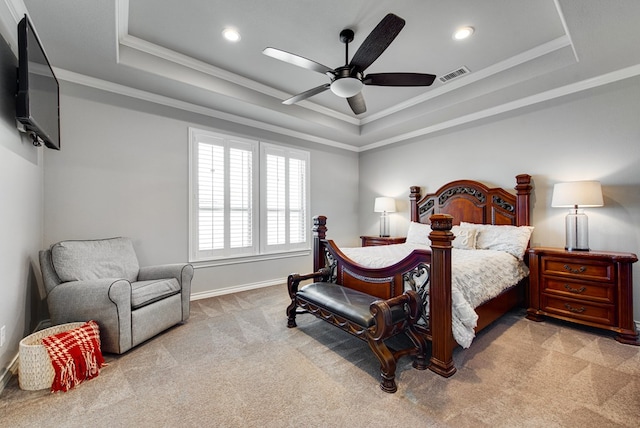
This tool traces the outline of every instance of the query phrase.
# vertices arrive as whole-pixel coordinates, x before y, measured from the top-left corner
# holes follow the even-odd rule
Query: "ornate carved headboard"
[[[471,180],[459,180],[446,184],[435,192],[420,198],[420,188],[416,186],[411,187],[410,199],[411,203],[411,221],[429,224],[429,217],[434,214],[448,214],[453,216],[455,225],[465,221],[474,223],[521,226],[530,224],[530,211],[531,175],[521,174],[516,177],[515,195],[501,188],[490,188],[481,183]]]

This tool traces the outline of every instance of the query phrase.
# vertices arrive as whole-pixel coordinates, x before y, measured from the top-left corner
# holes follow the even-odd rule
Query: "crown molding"
[[[150,92],[137,89],[58,68],[54,67],[54,71],[58,79],[107,92],[118,94],[153,103],[199,114],[251,127],[313,142],[357,153],[358,148],[351,145],[278,126],[240,116],[201,106]]]
[[[452,81],[431,90],[419,96],[410,99],[362,119],[361,121],[363,125],[369,123],[374,122],[387,116],[443,95],[446,93],[463,87],[525,63],[536,59],[569,46],[571,43],[567,36],[562,36],[551,41],[514,56],[503,61],[494,64],[481,70],[475,71],[457,80]]]
[[[155,103],[220,119],[325,145],[358,153],[390,145],[443,130],[452,128],[475,121],[533,105],[630,78],[640,76],[640,63],[629,67],[536,94],[476,112],[382,140],[360,147],[355,146],[274,125],[200,106],[186,102],[102,80],[61,69],[55,68],[56,76],[62,80],[93,88]]]
[[[516,100],[456,118],[433,125],[407,133],[402,134],[361,147],[359,152],[362,152],[396,143],[458,126],[475,121],[504,113],[565,96],[591,89],[640,75],[640,63],[632,66],[570,84]]]

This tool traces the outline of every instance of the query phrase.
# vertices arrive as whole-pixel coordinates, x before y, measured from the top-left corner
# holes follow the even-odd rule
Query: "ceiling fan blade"
[[[271,57],[294,65],[314,71],[324,74],[334,74],[334,70],[326,66],[298,55],[292,54],[272,47],[268,47],[263,50],[264,54]]]
[[[396,15],[390,13],[386,15],[367,37],[356,52],[349,65],[355,66],[358,71],[362,72],[376,60],[393,41],[405,25],[405,21]]]
[[[361,114],[365,112],[366,112],[366,106],[364,98],[361,91],[359,93],[351,97],[347,98],[348,103],[352,110],[355,114]]]
[[[374,74],[369,74],[364,77],[363,82],[365,85],[384,86],[430,86],[435,80],[436,76],[431,74],[415,73],[372,73]]]
[[[330,83],[328,83],[311,89],[296,95],[282,102],[283,104],[288,105],[294,104],[325,91],[330,88]]]

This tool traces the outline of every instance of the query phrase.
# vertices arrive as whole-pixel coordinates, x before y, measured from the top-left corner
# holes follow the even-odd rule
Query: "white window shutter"
[[[308,223],[310,156],[308,152],[268,143],[263,143],[214,132],[190,128],[190,201],[189,240],[191,261],[209,260],[279,253],[310,249]]]
[[[263,239],[262,252],[286,251],[305,248],[309,248],[308,232],[307,228],[308,206],[308,187],[309,153],[267,143],[261,143],[262,174],[261,203],[266,209],[262,216]]]

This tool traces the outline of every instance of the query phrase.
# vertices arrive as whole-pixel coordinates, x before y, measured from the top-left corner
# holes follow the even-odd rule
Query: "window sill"
[[[311,249],[305,249],[303,250],[298,250],[285,252],[236,257],[221,258],[206,260],[200,260],[190,261],[194,268],[195,269],[214,267],[239,264],[250,263],[287,258],[300,257],[311,255]]]

